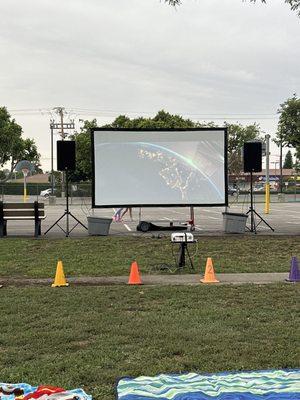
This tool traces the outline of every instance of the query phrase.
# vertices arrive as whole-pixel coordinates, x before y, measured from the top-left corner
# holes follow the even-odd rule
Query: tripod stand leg
[[[185,243],[183,242],[181,243],[180,244],[180,250],[178,263],[178,267],[181,271],[184,268],[185,264],[185,248],[186,250]]]
[[[88,228],[79,220],[70,212],[69,213],[69,214],[73,219],[77,221],[78,225],[79,224],[87,230]]]
[[[246,228],[249,230],[247,231],[254,232],[255,234],[257,233],[256,228],[256,226],[254,216],[254,212],[255,212],[253,208],[250,207],[246,214],[247,215],[251,214],[250,215],[250,229],[247,225]]]
[[[187,250],[187,254],[190,262],[191,268],[194,269],[194,268],[191,256],[190,257],[190,253],[188,249],[188,245],[186,249]]]
[[[260,221],[264,223],[266,225],[274,232],[274,228],[268,223],[267,222],[263,217],[254,210],[253,209],[254,214],[259,218],[260,218]]]
[[[44,234],[45,235],[56,225],[57,225],[59,221],[63,219],[66,214],[66,211],[60,218],[53,223],[50,228],[47,228],[49,229],[45,231]]]

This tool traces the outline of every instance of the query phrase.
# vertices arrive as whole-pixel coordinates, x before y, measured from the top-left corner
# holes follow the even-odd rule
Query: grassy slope
[[[24,381],[35,385],[46,384],[60,385],[67,388],[82,387],[96,399],[106,400],[113,399],[113,386],[116,379],[121,376],[153,375],[163,372],[197,371],[208,372],[232,370],[291,368],[299,366],[299,352],[297,330],[300,321],[298,311],[299,285],[283,285],[227,287],[115,287],[47,289],[43,288],[33,289],[2,288],[0,306],[1,329],[0,334],[0,361],[1,381],[19,382]]]
[[[52,277],[55,271],[56,263],[59,258],[63,259],[66,274],[70,276],[91,275],[126,275],[132,260],[137,259],[142,271],[147,273],[154,264],[173,263],[172,248],[169,237],[158,239],[143,237],[110,237],[101,238],[61,239],[20,239],[8,238],[0,240],[0,276],[9,276]],[[206,258],[213,257],[215,267],[218,272],[283,272],[289,270],[291,255],[300,255],[300,237],[254,236],[232,237],[199,237],[198,253],[195,259],[196,272],[204,269]]]

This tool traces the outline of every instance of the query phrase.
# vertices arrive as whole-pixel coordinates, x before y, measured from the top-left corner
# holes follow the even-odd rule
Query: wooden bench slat
[[[34,215],[33,217],[29,216],[25,216],[21,217],[9,216],[11,217],[4,217],[4,220],[35,220]],[[44,216],[40,216],[39,219],[41,220],[46,218],[45,214]]]
[[[35,215],[35,214],[34,210],[10,210],[8,211],[4,209],[4,218],[9,217],[34,217]],[[38,214],[39,216],[43,216],[45,215],[45,211],[43,210],[39,210]]]
[[[14,209],[34,209],[34,203],[3,203],[3,206],[4,210],[9,209],[7,210]],[[44,209],[44,203],[38,203],[38,208],[40,209]]]
[[[34,220],[34,236],[37,237],[41,234],[41,220],[46,218],[45,214],[44,203],[39,203],[36,201],[33,203],[6,203],[0,200],[0,237],[7,236],[7,220]]]

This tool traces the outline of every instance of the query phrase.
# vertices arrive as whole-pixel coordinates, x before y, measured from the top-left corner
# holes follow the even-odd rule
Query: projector
[[[194,238],[192,233],[186,232],[175,232],[171,234],[171,242],[194,242]]]

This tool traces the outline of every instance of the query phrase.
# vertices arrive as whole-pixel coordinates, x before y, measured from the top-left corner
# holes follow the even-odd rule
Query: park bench
[[[7,220],[35,220],[35,225],[34,236],[37,237],[41,234],[41,220],[47,216],[45,214],[44,203],[39,203],[36,201],[33,203],[5,203],[2,201],[0,201],[0,237],[7,236]]]

